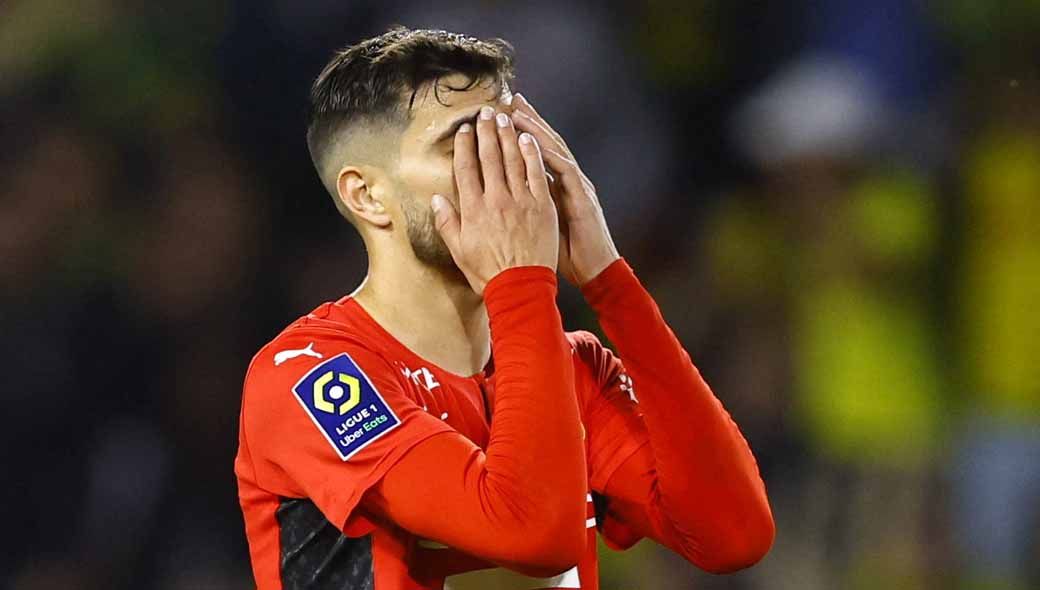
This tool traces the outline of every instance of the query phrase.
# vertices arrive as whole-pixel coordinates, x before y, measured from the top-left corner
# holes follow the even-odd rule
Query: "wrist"
[[[531,353],[544,354],[565,349],[562,322],[556,303],[557,277],[552,268],[541,266],[512,267],[501,272],[489,281],[484,291],[484,302],[487,310],[493,353],[497,357],[505,350],[519,345],[525,349],[533,347]]]
[[[508,268],[498,273],[487,282],[483,290],[484,301],[490,315],[512,308],[517,303],[534,298],[548,297],[554,301],[558,287],[556,273],[551,267],[532,265]]]
[[[613,250],[612,252],[605,253],[599,258],[598,262],[588,265],[587,270],[577,277],[577,287],[582,288],[594,280],[599,276],[609,267],[621,258],[617,251]]]
[[[580,286],[581,291],[590,305],[597,310],[619,297],[645,290],[635,275],[633,270],[624,258],[619,256],[611,262],[590,280]]]
[[[569,231],[575,245],[581,244],[574,253],[576,279],[579,287],[587,283],[603,272],[606,268],[621,257],[601,214],[597,217],[574,221],[569,224]]]

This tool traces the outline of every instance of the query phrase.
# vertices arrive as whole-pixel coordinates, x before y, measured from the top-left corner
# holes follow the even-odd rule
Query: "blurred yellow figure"
[[[963,260],[958,295],[960,325],[958,331],[965,390],[964,425],[954,467],[954,524],[969,577],[966,588],[1019,590],[1032,587],[1027,571],[1035,561],[1038,539],[1035,528],[1040,514],[1040,371],[1036,346],[1040,323],[1036,305],[1040,304],[1040,131],[1025,124],[1018,109],[1010,108],[1003,115],[1004,121],[991,126],[970,152],[965,172],[965,196]]]

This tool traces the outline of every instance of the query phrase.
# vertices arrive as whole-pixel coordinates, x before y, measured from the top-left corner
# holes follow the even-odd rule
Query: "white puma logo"
[[[274,364],[277,366],[288,360],[301,356],[309,356],[317,358],[323,358],[323,355],[313,350],[314,343],[309,343],[304,349],[293,349],[280,351],[274,355]]]

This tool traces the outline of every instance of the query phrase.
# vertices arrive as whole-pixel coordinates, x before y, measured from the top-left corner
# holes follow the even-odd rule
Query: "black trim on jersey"
[[[608,498],[594,491],[591,494],[593,502],[595,521],[596,519],[596,527],[598,531],[602,532],[602,528],[608,508]]]
[[[324,516],[310,500],[283,498],[276,512],[276,517],[280,527],[280,568],[283,590],[374,590],[374,574],[370,534],[359,538],[346,537],[333,525]]]

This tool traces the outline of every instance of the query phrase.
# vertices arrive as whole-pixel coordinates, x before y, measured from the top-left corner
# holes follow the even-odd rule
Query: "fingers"
[[[539,138],[543,146],[549,147],[554,143],[558,145],[565,153],[570,153],[562,137],[534,108],[522,94],[514,94],[512,103],[515,107],[514,113],[520,113],[522,118],[525,116],[533,122],[544,129],[548,137],[544,138]],[[544,141],[551,138],[551,143]]]
[[[542,152],[548,167],[560,175],[559,181],[569,190],[577,193],[583,189],[584,174],[580,169],[575,161],[549,148],[543,148]]]
[[[477,120],[477,138],[480,167],[483,176],[485,195],[500,195],[508,190],[503,167],[503,161],[498,134],[495,127],[494,118],[494,108],[485,105],[481,110]]]
[[[551,171],[555,172],[565,180],[569,176],[581,176],[581,171],[569,150],[553,138],[557,136],[526,114],[519,111],[514,111],[514,119],[517,129],[531,133],[538,141],[546,158],[546,163]]]
[[[459,238],[461,229],[461,225],[459,215],[452,204],[443,196],[439,194],[434,194],[431,200],[431,206],[434,212],[435,220],[435,226],[448,248],[454,256],[458,249]]]
[[[462,211],[472,210],[472,207],[480,201],[483,191],[480,174],[480,165],[476,151],[476,139],[472,126],[468,123],[463,123],[455,135],[454,144],[453,169],[460,202],[460,207]]]
[[[505,178],[514,199],[520,199],[528,194],[526,184],[526,166],[518,144],[517,134],[508,115],[504,113],[498,113],[495,118],[496,125],[500,136],[500,145],[504,164]]]
[[[572,159],[560,153],[549,147],[543,147],[542,152],[550,169],[562,176],[573,175],[577,173],[578,169],[577,163]],[[536,134],[535,138],[540,140]]]
[[[560,182],[571,191],[579,191],[582,187],[583,173],[568,152],[562,153],[553,148],[558,147],[544,128],[525,115],[520,115],[517,127],[523,131],[531,133],[539,143],[546,164],[550,171],[554,172],[559,176],[554,181]]]
[[[512,114],[513,121],[517,129],[528,132],[535,136],[543,148],[555,148],[557,151],[566,152],[552,132],[543,125],[526,113],[519,110],[514,110]]]
[[[537,201],[544,203],[552,202],[540,149],[537,142],[531,134],[525,132],[520,135],[518,142],[526,167],[527,180],[530,192]]]

